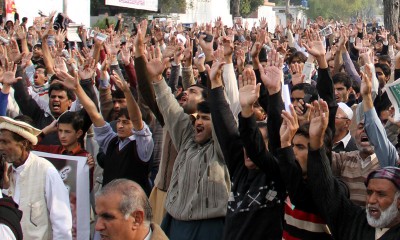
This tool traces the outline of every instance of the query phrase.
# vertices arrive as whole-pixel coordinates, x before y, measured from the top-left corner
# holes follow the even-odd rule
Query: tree
[[[254,11],[258,9],[258,7],[263,5],[264,4],[264,0],[230,0],[231,8],[231,13],[233,16],[234,17],[241,17],[239,16],[245,17],[249,15]]]
[[[394,35],[399,36],[398,22],[399,18],[399,0],[383,0],[384,12],[384,20],[385,28],[390,30],[391,34],[396,34]]]
[[[336,1],[328,0],[309,0],[309,5],[308,3],[309,8],[307,11],[307,15],[311,18],[315,18],[319,16],[326,18],[330,18],[338,20],[342,20],[346,21],[350,18],[363,17],[361,13],[365,11],[365,12],[373,6],[376,8],[377,5],[376,0],[355,0],[351,1],[345,0],[334,0]]]

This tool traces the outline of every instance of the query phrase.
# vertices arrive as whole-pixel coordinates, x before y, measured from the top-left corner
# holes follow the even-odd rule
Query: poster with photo
[[[89,168],[86,163],[87,159],[86,157],[82,157],[63,155],[33,151],[33,153],[41,157],[45,158],[53,164],[58,171],[63,181],[69,192],[71,209],[73,220],[73,227],[72,231],[73,239],[90,239],[90,214],[89,183]]]

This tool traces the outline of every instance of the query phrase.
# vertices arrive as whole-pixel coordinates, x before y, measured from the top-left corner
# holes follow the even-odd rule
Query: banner
[[[400,79],[398,79],[392,83],[388,84],[386,84],[384,88],[387,93],[390,100],[395,110],[394,119],[395,122],[399,122],[400,120]]]
[[[33,153],[41,157],[45,158],[53,164],[58,171],[63,181],[69,192],[71,209],[73,221],[73,227],[72,231],[73,239],[90,239],[90,220],[89,177],[89,168],[86,163],[87,159],[86,157],[80,157],[64,155],[33,151]]]
[[[146,10],[151,11],[158,11],[158,0],[106,0],[105,3],[105,5],[109,5],[123,7],[129,8]]]

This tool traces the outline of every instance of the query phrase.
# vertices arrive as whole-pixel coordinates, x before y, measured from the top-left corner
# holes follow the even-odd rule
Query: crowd
[[[274,32],[270,32],[265,17],[252,26],[237,18],[233,27],[225,26],[219,17],[215,22],[188,26],[160,20],[132,22],[119,16],[115,26],[108,23],[105,29],[77,29],[81,42],[68,41],[67,26],[53,11],[43,22],[36,21],[28,28],[27,19],[4,22],[0,31],[0,152],[1,158],[0,239],[77,239],[75,215],[70,212],[75,207],[59,173],[52,164],[32,151],[87,157],[91,195],[95,196],[91,204],[94,226],[91,239],[194,239],[319,239],[400,240],[400,187],[399,148],[400,123],[395,116],[400,103],[391,102],[388,85],[400,77],[400,45],[395,36],[375,23],[367,24],[361,19],[353,23],[334,22],[320,17],[306,23],[288,21],[287,26],[276,25]]]

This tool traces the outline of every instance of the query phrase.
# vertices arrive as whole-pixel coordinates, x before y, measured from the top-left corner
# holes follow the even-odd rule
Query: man
[[[352,83],[351,79],[347,74],[347,73],[340,72],[336,74],[335,74],[332,79],[334,84],[335,92],[336,102],[342,102],[347,103],[351,89]]]
[[[383,89],[386,84],[390,79],[391,75],[391,71],[390,66],[381,63],[377,63],[376,65],[375,63],[375,73],[377,78],[379,82],[379,89]]]
[[[308,157],[308,180],[316,206],[320,210],[323,217],[327,222],[332,234],[335,239],[351,239],[358,240],[389,239],[400,239],[400,216],[399,212],[400,204],[400,169],[395,167],[387,167],[373,171],[368,176],[365,183],[367,188],[366,203],[366,208],[354,205],[344,194],[344,190],[340,185],[339,181],[333,176],[323,143],[324,135],[327,123],[326,117],[327,109],[322,107],[321,111],[318,110],[315,118],[310,127],[310,147]]]
[[[351,135],[349,129],[353,115],[352,109],[342,102],[339,102],[337,112],[335,118],[335,133],[333,139],[333,151],[338,152],[343,151],[348,152],[357,150],[357,146],[354,139]]]
[[[164,80],[162,74],[164,67],[160,59],[154,59],[146,64],[149,77],[153,82],[157,103],[164,118],[165,124],[171,136],[172,141],[178,152],[173,169],[172,175],[165,203],[167,214],[163,221],[162,226],[168,237],[172,239],[221,239],[222,235],[230,185],[229,176],[218,141],[212,138],[212,126],[210,109],[206,101],[197,104],[197,114],[194,127],[191,116],[187,115],[182,107],[189,107],[189,100],[180,107],[174,96]],[[188,94],[202,93],[201,88],[197,87],[188,89]]]
[[[164,232],[162,230],[159,225],[151,222],[152,216],[152,210],[148,198],[140,185],[130,180],[124,179],[117,179],[112,181],[101,189],[96,195],[96,212],[98,216],[95,229],[100,232],[102,239],[141,240],[159,240],[168,239]]]
[[[40,104],[37,103],[28,92],[26,85],[26,81],[18,81],[13,84],[15,91],[14,97],[19,106],[22,113],[32,118],[35,127],[42,129],[50,124],[62,114],[70,108],[75,97],[73,91],[58,83],[50,84],[48,91],[49,99],[48,103],[51,114],[41,108]],[[92,99],[97,103],[97,98],[93,86],[91,77],[95,74],[93,69],[89,69],[88,74],[82,73],[82,71],[77,74],[87,79],[80,79],[80,83],[83,87],[91,99]],[[49,145],[59,145],[60,143],[56,133],[50,133],[50,134],[43,136],[42,144]],[[80,109],[79,114],[84,118],[84,124],[83,128],[84,136],[92,123],[85,109]],[[21,76],[22,71],[17,71],[17,76]],[[83,136],[80,141],[83,147]],[[52,80],[57,79],[53,75]]]
[[[68,192],[56,168],[49,162],[45,159],[37,156],[29,151],[37,142],[40,131],[26,123],[6,117],[0,117],[0,153],[3,159],[9,163],[12,163],[12,170],[9,177],[9,183],[4,185],[9,186],[7,192],[19,206],[19,208],[23,213],[21,224],[23,233],[25,239],[48,239],[52,237],[55,239],[72,239],[72,219],[70,206]]]
[[[97,109],[95,104],[84,91],[77,78],[73,77],[66,72],[56,71],[56,74],[61,78],[64,85],[74,90],[83,107],[86,109],[94,125],[95,137],[106,156],[104,163],[99,161],[99,165],[104,169],[103,176],[103,187],[114,179],[121,178],[126,178],[134,180],[140,184],[145,191],[149,194],[151,189],[148,177],[149,169],[149,162],[154,146],[151,133],[148,127],[142,119],[142,115],[138,106],[126,82],[120,79],[118,74],[114,73],[111,78],[124,93],[127,100],[127,109],[121,109],[117,118],[117,134],[113,131],[109,123],[107,123]]]

